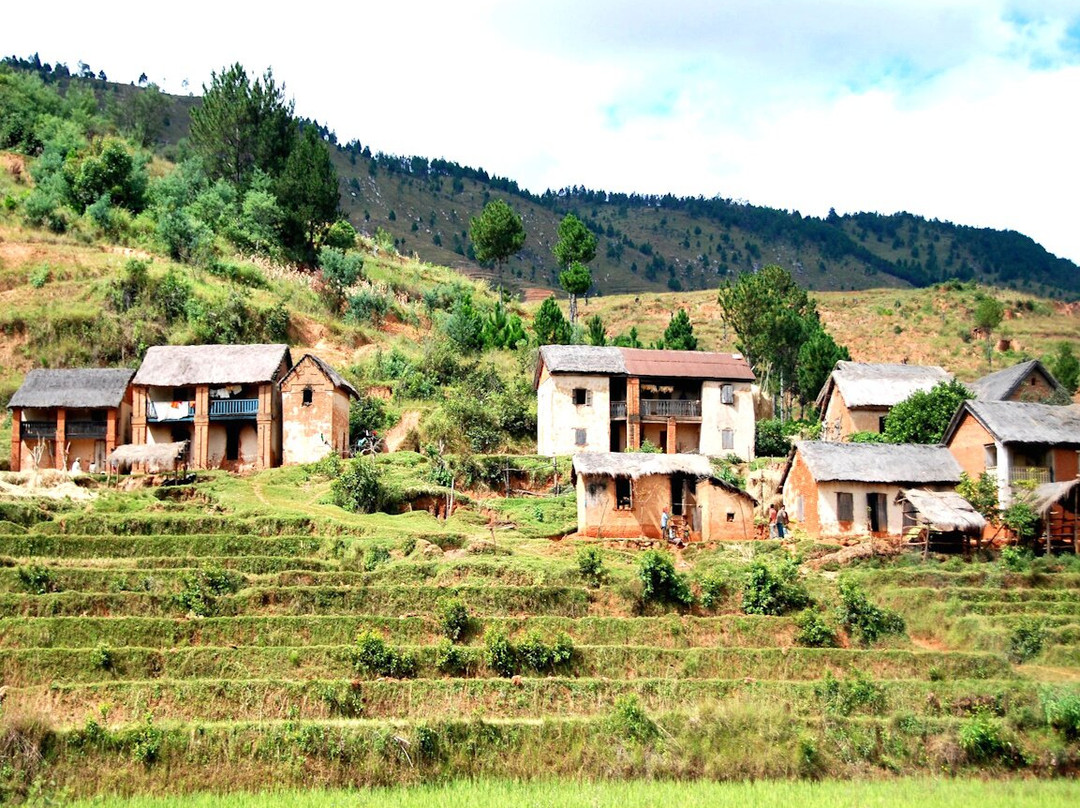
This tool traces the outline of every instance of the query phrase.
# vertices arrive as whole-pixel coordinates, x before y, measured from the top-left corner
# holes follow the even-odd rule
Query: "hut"
[[[936,491],[918,488],[900,490],[896,499],[902,510],[903,535],[912,543],[923,544],[924,554],[928,553],[933,543],[949,548],[961,547],[966,556],[973,538],[978,548],[987,520],[964,498],[954,491]]]
[[[281,461],[281,403],[278,383],[292,366],[287,344],[245,344],[237,345],[151,346],[133,380],[132,443],[139,445],[190,441],[189,463],[194,469],[223,468],[233,470],[276,467]]]
[[[581,453],[574,456],[573,465],[576,477],[578,533],[597,537],[661,539],[661,513],[667,507],[677,531],[687,530],[691,541],[741,540],[754,538],[754,509],[757,503],[750,494],[717,476],[710,460],[702,455],[634,453]]]
[[[108,453],[128,439],[132,397],[129,385],[134,371],[126,368],[113,369],[92,368],[88,369],[32,369],[7,405],[12,414],[11,451],[11,470],[18,471],[35,467],[64,469],[79,458],[82,470],[103,466]]]
[[[1068,393],[1044,365],[1037,359],[1020,363],[984,376],[969,385],[977,400],[984,401],[1016,401],[1041,402],[1056,396],[1068,397]]]
[[[951,380],[953,376],[940,367],[900,364],[838,361],[818,396],[816,406],[822,414],[822,441],[842,441],[855,432],[884,432],[884,422],[891,408],[917,391],[927,391],[939,383]]]
[[[903,533],[903,513],[896,499],[901,490],[915,488],[944,491],[953,490],[960,479],[961,468],[947,448],[929,445],[798,441],[785,467],[779,486],[790,519],[797,523],[813,538],[867,535],[900,537]]]
[[[153,473],[179,471],[185,463],[188,447],[188,441],[136,445],[127,444],[116,447],[107,457],[106,468],[110,473],[117,474],[133,470],[140,469]]]
[[[357,390],[320,357],[306,353],[282,378],[280,384],[282,411],[282,458],[285,465],[315,462],[332,453],[347,455],[349,446],[349,421],[350,399],[360,398]]]
[[[1080,511],[1080,478],[1056,482],[1045,483],[1035,487],[1031,504],[1039,518],[1039,532],[1036,540],[1043,544],[1048,554],[1055,549],[1070,549],[1075,553],[1080,554],[1080,526],[1078,522]]]

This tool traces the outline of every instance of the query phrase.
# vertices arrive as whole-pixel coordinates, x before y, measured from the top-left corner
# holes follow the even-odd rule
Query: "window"
[[[722,449],[727,450],[734,450],[735,446],[734,437],[734,431],[729,428],[725,428],[722,432]]]
[[[310,406],[313,401],[313,393],[312,388],[310,386],[303,388],[302,395],[302,406]]]
[[[586,429],[579,428],[574,430],[575,446],[585,446],[587,442],[587,438]]]
[[[582,388],[575,388],[573,391],[573,399],[575,406],[592,406],[592,391]]]
[[[995,444],[984,445],[984,455],[985,467],[988,469],[992,469],[997,467],[997,448]]]
[[[632,489],[632,480],[628,477],[614,477],[615,483],[616,510],[631,510],[633,506]]]
[[[853,516],[854,512],[853,503],[853,494],[846,492],[838,492],[836,496],[837,498],[837,520],[840,522],[853,522]]]
[[[732,511],[726,511],[726,521],[729,523],[734,523],[736,514]]]
[[[721,387],[721,403],[728,405],[734,405],[734,393],[732,384],[723,384]]]

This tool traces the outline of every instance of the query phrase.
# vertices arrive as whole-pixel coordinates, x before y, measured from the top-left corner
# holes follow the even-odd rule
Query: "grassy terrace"
[[[867,644],[841,630],[838,648],[805,647],[796,617],[743,614],[745,570],[755,559],[777,564],[788,552],[771,542],[688,549],[674,561],[697,597],[689,609],[648,599],[637,571],[642,553],[601,546],[599,577],[581,571],[578,542],[542,537],[561,532],[563,501],[550,498],[528,506],[491,502],[529,522],[498,532],[474,509],[443,523],[424,513],[364,516],[303,513],[292,485],[275,479],[205,477],[185,502],[106,492],[82,505],[9,506],[0,533],[0,667],[4,755],[11,762],[0,774],[4,795],[23,796],[35,781],[67,796],[259,790],[272,781],[279,788],[419,785],[464,777],[483,778],[473,794],[562,787],[557,784],[501,785],[500,779],[586,778],[705,779],[859,777],[933,772],[1055,775],[1075,771],[1080,748],[1060,705],[1080,705],[1080,617],[1076,592],[1080,569],[1072,559],[1032,561],[1017,571],[995,561],[879,561],[837,573],[800,573],[825,622],[837,628],[838,581],[854,579],[875,602],[903,613],[908,632]],[[446,606],[454,598],[467,610],[455,643],[447,637]],[[322,498],[328,482],[306,478],[305,502]],[[688,805],[711,786],[687,784],[678,799]],[[1016,637],[1035,631],[1039,642],[1017,654]],[[391,791],[402,805],[425,791]],[[494,654],[492,638],[505,638],[509,656]]]

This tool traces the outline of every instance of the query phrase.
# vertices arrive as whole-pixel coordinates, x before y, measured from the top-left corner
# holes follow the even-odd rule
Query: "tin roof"
[[[709,352],[622,348],[610,346],[549,345],[540,347],[540,362],[552,374],[564,373],[655,378],[690,378],[716,380],[754,381],[754,375],[747,360],[740,354]],[[539,364],[535,380],[539,380]]]

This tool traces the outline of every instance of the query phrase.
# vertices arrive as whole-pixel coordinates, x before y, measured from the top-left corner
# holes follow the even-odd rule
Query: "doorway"
[[[869,529],[871,533],[886,533],[888,529],[887,518],[887,495],[882,493],[867,493],[867,505]]]

